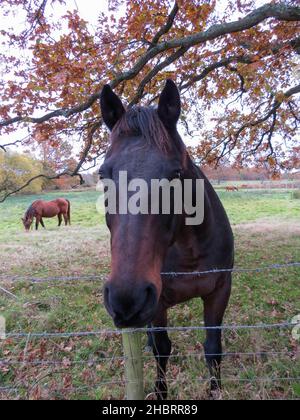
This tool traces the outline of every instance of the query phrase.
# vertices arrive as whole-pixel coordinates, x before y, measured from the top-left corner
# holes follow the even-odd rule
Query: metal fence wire
[[[73,366],[86,366],[90,368],[101,363],[111,363],[115,362],[124,363],[126,359],[124,356],[100,357],[84,359],[59,360],[27,359],[25,350],[22,360],[11,357],[4,359],[0,359],[0,368],[11,368],[22,369],[30,367],[59,367],[65,370],[55,371],[51,374],[60,374],[68,370]],[[170,333],[181,332],[189,332],[212,330],[226,330],[230,331],[247,330],[283,330],[291,329],[297,326],[297,322],[284,322],[280,323],[262,323],[254,325],[224,325],[215,327],[195,326],[176,326],[126,329],[127,332],[136,333],[136,332],[151,333],[166,331]],[[8,333],[3,342],[26,339],[25,349],[30,341],[34,339],[41,340],[66,339],[85,337],[95,337],[118,336],[123,333],[123,329],[102,329],[97,331],[69,331],[57,332],[17,331]],[[4,285],[22,281],[33,283],[52,283],[59,284],[86,281],[104,281],[107,276],[101,275],[38,277],[28,276],[12,276],[0,275],[0,281]],[[290,262],[285,264],[275,264],[263,267],[247,268],[217,269],[193,272],[161,272],[162,276],[176,277],[181,276],[203,276],[225,272],[238,273],[258,273],[273,270],[300,268],[300,262]],[[259,358],[263,361],[270,357],[280,358],[287,357],[293,360],[298,358],[298,348],[291,351],[287,351],[226,352],[219,354],[211,354],[206,356],[218,356],[234,358]],[[254,377],[247,378],[239,377],[224,377],[222,382],[253,383],[278,383],[282,382],[289,383],[296,383],[300,381],[300,377],[287,374],[286,376]],[[128,381],[121,379],[110,381],[98,381],[93,384],[78,387],[70,386],[55,389],[55,394],[62,393],[71,393],[76,394],[98,389],[103,386],[116,385],[127,385]],[[21,392],[29,395],[36,386],[26,382],[8,384],[0,388],[0,395],[13,393],[17,396]],[[198,352],[188,352],[184,354],[171,354],[169,359],[204,358],[203,350]],[[10,291],[1,286],[0,290],[11,297],[16,297]],[[199,378],[194,381],[202,384],[208,382],[211,378]],[[141,359],[146,361],[154,357],[145,353]],[[176,383],[177,379],[171,381]]]
[[[165,327],[131,328],[125,329],[129,333],[135,333],[139,332],[144,333],[151,333],[167,331],[168,332],[202,331],[211,330],[229,330],[233,331],[242,330],[258,330],[263,329],[286,328],[292,328],[298,325],[296,322],[286,322],[284,323],[270,324],[264,323],[253,325],[227,325],[207,327],[203,326],[179,326],[175,327],[169,326]],[[55,332],[51,333],[45,332],[24,332],[8,333],[5,339],[40,338],[70,338],[83,337],[116,335],[120,335],[125,331],[121,329],[103,329],[96,331],[63,332]]]
[[[277,264],[273,264],[268,266],[248,268],[237,267],[231,268],[218,268],[207,270],[202,271],[182,272],[163,272],[160,274],[164,277],[197,276],[204,276],[209,274],[228,273],[259,273],[267,271],[286,269],[293,268],[300,268],[300,262],[288,262],[290,263]],[[0,281],[5,282],[17,282],[21,281],[33,283],[56,282],[68,282],[91,281],[105,281],[108,277],[105,275],[88,275],[60,276],[38,277],[32,276],[12,275],[8,275],[2,274],[0,277]]]
[[[79,395],[87,392],[96,391],[100,389],[105,386],[115,385],[124,387],[125,385],[132,384],[136,384],[136,381],[116,380],[114,381],[109,381],[99,382],[97,385],[93,384],[83,386],[73,387],[59,387],[48,391],[52,391],[52,395],[59,395],[70,394]],[[266,377],[261,377],[259,378],[225,378],[221,381],[226,384],[227,383],[258,384],[281,383],[279,382],[288,383],[296,383],[300,381],[300,377],[280,377],[276,378]],[[24,385],[14,386],[13,385],[5,387],[0,387],[0,393],[8,394],[15,393],[17,396],[21,391],[29,394],[34,391],[35,386],[29,388]],[[193,384],[209,384],[210,378],[198,378],[193,381]],[[186,381],[184,380],[173,380],[171,384],[179,384],[184,385]],[[149,385],[151,386],[152,382],[144,380],[144,386]],[[43,389],[47,390],[49,388],[47,386]],[[299,400],[299,398],[295,398],[295,400]],[[150,394],[156,394],[154,392]]]

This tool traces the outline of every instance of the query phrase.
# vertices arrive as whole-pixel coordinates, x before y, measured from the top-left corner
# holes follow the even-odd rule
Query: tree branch
[[[137,93],[136,94],[130,103],[129,106],[130,107],[139,102],[143,95],[145,86],[163,69],[167,67],[179,58],[181,57],[188,51],[188,47],[184,48],[181,48],[153,68],[144,78],[141,82],[137,89]]]
[[[115,88],[121,83],[126,80],[131,80],[142,70],[147,63],[158,55],[169,50],[178,48],[182,51],[199,44],[214,40],[227,34],[243,31],[252,28],[267,19],[272,17],[279,20],[290,21],[300,21],[300,7],[290,6],[283,3],[276,4],[270,3],[255,10],[241,19],[236,21],[212,25],[211,27],[204,31],[188,36],[158,43],[154,46],[146,51],[137,61],[130,70],[120,74],[112,80],[110,84],[112,88]],[[68,109],[62,108],[47,114],[40,118],[36,118],[25,116],[19,116],[0,121],[0,127],[3,127],[20,122],[27,122],[40,124],[55,117],[60,117],[68,118],[74,114],[82,112],[92,106],[94,102],[100,98],[100,92],[98,91],[89,97],[86,102]],[[173,10],[174,20],[177,12],[175,13],[176,9],[175,4]],[[173,20],[169,17],[167,24]],[[156,39],[159,33],[158,31]]]
[[[244,156],[249,156],[257,151],[262,144],[265,136],[268,136],[268,145],[271,151],[268,157],[271,157],[274,153],[272,142],[272,137],[274,132],[276,121],[277,115],[277,111],[284,101],[282,100],[275,99],[271,108],[265,115],[253,121],[245,123],[228,139],[223,140],[223,149],[217,160],[216,166],[218,165],[221,159],[230,154],[235,148],[237,144],[239,137],[246,128],[254,127],[259,125],[267,121],[272,116],[272,122],[270,127],[262,133],[260,139],[255,147]],[[284,99],[287,99],[296,94],[300,93],[300,83],[286,91],[283,95]],[[231,143],[230,147],[227,150],[227,146]],[[212,149],[209,150],[208,155],[211,153]],[[219,143],[220,146],[222,143]]]
[[[4,127],[18,122],[27,122],[40,124],[45,122],[55,117],[61,117],[68,118],[73,115],[84,111],[90,108],[95,102],[95,101],[100,99],[101,91],[95,93],[88,98],[86,102],[80,104],[68,109],[64,108],[59,109],[44,115],[44,116],[36,118],[32,117],[24,116],[20,116],[5,120],[0,122],[0,127]]]
[[[245,128],[253,127],[258,125],[268,120],[277,110],[281,105],[283,102],[276,99],[275,100],[273,104],[273,105],[269,111],[262,117],[257,119],[257,120],[247,123],[240,127],[238,131],[236,132],[235,136],[238,137],[242,132]],[[287,99],[292,96],[296,94],[300,93],[300,84],[299,84],[295,86],[286,91],[283,95],[285,99]]]
[[[102,123],[102,121],[98,121],[90,126],[89,131],[87,138],[87,143],[83,152],[80,160],[76,167],[73,171],[66,170],[56,175],[50,176],[44,174],[40,174],[31,178],[24,184],[20,187],[6,194],[0,199],[0,203],[4,202],[8,197],[17,193],[24,189],[37,179],[44,178],[49,180],[53,180],[61,178],[63,176],[68,176],[73,177],[78,176],[80,179],[80,183],[83,184],[84,182],[82,175],[79,172],[93,144],[93,137],[95,133]]]
[[[209,65],[205,68],[203,70],[199,75],[196,75],[192,77],[185,83],[180,86],[180,91],[186,90],[190,87],[197,82],[202,80],[203,79],[210,73],[215,70],[219,68],[228,66],[230,63],[237,62],[248,64],[250,64],[254,62],[254,58],[253,60],[250,56],[238,55],[236,56],[232,56],[221,60],[216,62]]]
[[[41,17],[43,16],[48,0],[42,0],[40,5],[37,10],[34,14],[34,18],[31,26],[29,30],[26,31],[24,35],[27,36],[34,30],[37,24],[41,25]],[[28,14],[30,14],[30,10],[28,10]]]
[[[72,176],[68,173],[68,170],[54,176],[49,176],[42,174],[35,176],[30,179],[24,184],[20,187],[10,192],[5,194],[0,200],[0,203],[3,203],[8,197],[17,193],[21,191],[31,184],[33,182],[38,179],[43,178],[50,180],[53,180],[58,179],[63,176],[66,175],[68,175]]]
[[[160,39],[163,35],[167,34],[173,25],[174,21],[179,10],[179,7],[176,1],[168,17],[166,24],[162,26],[158,32],[156,33],[151,42],[151,44],[148,50],[152,49],[158,43]]]
[[[208,30],[188,36],[159,43],[153,48],[147,51],[136,63],[131,70],[122,73],[113,80],[110,84],[113,89],[120,83],[125,80],[129,80],[134,78],[152,58],[170,49],[190,47],[214,40],[222,36],[232,33],[243,31],[257,25],[267,19],[272,17],[279,20],[292,21],[300,21],[300,7],[289,6],[282,3],[277,4],[269,3],[255,10],[241,19],[233,22],[212,25]]]
[[[22,139],[18,140],[8,143],[1,145],[0,143],[0,147],[4,152],[8,151],[5,149],[12,146],[17,146],[18,143],[25,144],[27,144],[24,142],[28,142],[30,140],[31,136],[31,134],[29,134]]]

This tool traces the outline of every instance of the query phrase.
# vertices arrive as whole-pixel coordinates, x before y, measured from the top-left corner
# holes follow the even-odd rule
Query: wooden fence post
[[[143,368],[142,356],[141,333],[137,332],[131,332],[125,329],[124,329],[122,334],[123,344],[123,349],[125,360],[125,367],[126,389],[126,400],[144,400]]]

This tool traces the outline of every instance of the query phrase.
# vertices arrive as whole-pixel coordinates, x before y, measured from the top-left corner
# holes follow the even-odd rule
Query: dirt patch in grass
[[[236,225],[234,230],[243,232],[247,231],[251,234],[266,234],[268,238],[272,236],[277,237],[275,236],[281,235],[289,237],[296,236],[300,236],[300,213],[299,216],[299,221],[293,219],[289,221],[283,221],[279,219],[260,219],[255,221]]]
[[[19,238],[21,242],[4,243],[0,244],[1,274],[12,275],[19,274],[23,275],[60,276],[64,275],[68,276],[84,274],[96,274],[103,266],[107,266],[110,256],[110,250],[108,234],[105,225],[97,228],[79,227],[64,227],[59,230],[31,232],[28,234],[20,234]]]

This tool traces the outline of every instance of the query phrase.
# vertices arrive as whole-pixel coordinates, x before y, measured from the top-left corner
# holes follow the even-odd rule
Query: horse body
[[[199,170],[200,177],[205,179],[205,195],[206,207],[210,208],[213,212],[205,211],[206,216],[202,225],[194,227],[184,227],[174,245],[169,249],[162,269],[162,273],[199,272],[208,271],[214,268],[232,268],[234,260],[233,250],[234,246],[232,232],[225,212],[215,192],[205,178],[203,173]],[[196,276],[198,275],[182,276],[172,275],[162,276],[162,290],[156,316],[152,322],[153,326],[162,327],[167,325],[167,309],[196,297],[201,297],[204,304],[204,321],[206,327],[220,326],[230,297],[231,289],[231,273],[211,274]],[[152,347],[158,360],[156,390],[159,399],[167,398],[167,385],[165,379],[167,357],[171,352],[171,343],[166,332],[160,332],[149,335],[149,343]],[[221,338],[221,330],[207,330],[207,337],[204,346],[207,361],[211,376],[211,393],[221,388],[221,373],[220,369],[222,349]]]
[[[25,229],[29,230],[33,222],[34,217],[36,220],[36,229],[37,231],[40,223],[44,228],[45,226],[42,218],[49,218],[58,217],[59,225],[60,226],[64,217],[65,225],[71,224],[70,217],[70,201],[59,197],[58,199],[51,201],[37,200],[31,204],[27,211],[22,219]]]
[[[233,265],[233,235],[225,212],[215,192],[206,178],[203,173],[199,170],[199,178],[205,179],[205,197],[206,207],[210,207],[211,211],[205,211],[205,216],[204,221],[201,225],[193,227],[184,227],[176,242],[169,250],[161,272],[200,272],[212,270],[214,268],[231,268]],[[225,276],[216,274],[208,274],[199,276],[164,276],[162,280],[163,282],[163,295],[161,298],[165,307],[172,306],[198,296],[204,298],[209,295],[216,289],[219,278]],[[174,295],[174,303],[169,298]]]
[[[136,107],[125,111],[120,100],[112,91],[108,85],[104,87],[101,97],[101,108],[104,121],[112,132],[111,145],[100,171],[102,178],[109,178],[117,183],[117,174],[126,170],[129,179],[142,178],[149,184],[151,179],[174,178],[197,180],[204,179],[204,221],[199,225],[185,225],[185,214],[136,214],[106,213],[107,224],[111,233],[111,251],[112,257],[110,277],[104,288],[104,302],[117,327],[140,327],[149,324],[156,327],[167,327],[167,310],[174,305],[196,297],[202,297],[204,304],[204,319],[206,327],[216,327],[221,325],[231,292],[231,273],[216,273],[200,276],[192,274],[196,271],[205,271],[213,269],[229,269],[233,267],[233,236],[226,213],[215,191],[205,176],[190,158],[176,128],[176,124],[180,113],[180,100],[178,91],[173,82],[168,81],[160,97],[158,109]],[[165,376],[166,368],[171,349],[171,344],[166,330],[149,334],[157,364],[156,392],[159,399],[167,398],[167,386]],[[221,388],[220,368],[222,348],[221,341],[221,329],[207,330],[207,336],[204,348],[211,377],[211,391]],[[163,275],[172,272],[192,272],[190,275]]]
[[[226,189],[226,191],[239,191],[238,187],[234,186],[227,186]]]

